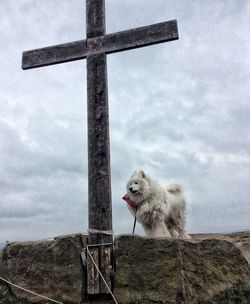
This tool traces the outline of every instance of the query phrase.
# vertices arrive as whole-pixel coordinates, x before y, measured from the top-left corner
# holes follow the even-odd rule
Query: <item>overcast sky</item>
[[[170,20],[177,18],[180,40],[130,51],[109,55],[108,63],[112,178],[113,222],[115,234],[130,233],[134,221],[121,198],[124,194],[126,182],[135,169],[141,169],[164,184],[174,181],[182,184],[187,201],[187,232],[210,232],[235,231],[250,228],[250,99],[250,49],[250,17],[250,0],[209,0],[205,1],[185,0],[106,0],[106,21],[108,33]],[[5,0],[0,2],[0,46],[1,52],[0,93],[0,241],[32,240],[70,233],[87,231],[87,164],[86,73],[85,60],[26,71],[21,70],[21,51],[79,40],[85,38],[85,0]],[[136,233],[143,233],[138,225]]]

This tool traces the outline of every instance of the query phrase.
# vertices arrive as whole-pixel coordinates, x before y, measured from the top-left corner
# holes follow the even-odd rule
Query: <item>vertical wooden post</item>
[[[91,55],[87,57],[87,79],[88,113],[88,190],[89,212],[89,229],[93,229],[101,231],[112,230],[112,215],[111,192],[110,154],[109,125],[108,92],[107,70],[106,53],[95,55]],[[105,0],[86,0],[87,39],[105,34]],[[111,260],[111,253],[112,249],[109,245],[109,254],[101,247],[97,251],[95,247],[90,247],[90,250],[94,255],[102,274],[110,286],[111,284],[110,272]],[[100,244],[112,242],[112,235],[108,235],[99,233],[89,233],[89,244]],[[90,276],[89,276],[89,281],[88,294],[95,294],[98,289]],[[99,278],[99,293],[107,293],[107,290]],[[87,269],[91,274],[96,272],[92,269]]]

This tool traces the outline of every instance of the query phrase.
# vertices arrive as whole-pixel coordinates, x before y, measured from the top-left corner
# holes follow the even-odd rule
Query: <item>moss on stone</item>
[[[244,252],[245,258],[239,249],[230,242],[220,239],[210,239],[195,241],[182,240],[178,239],[149,238],[129,235],[116,238],[115,253],[116,270],[115,275],[114,292],[119,304],[250,304],[250,269],[246,258],[248,251]],[[16,243],[8,244],[0,253],[0,275],[17,284],[49,297],[59,300],[66,304],[79,303],[86,291],[85,271],[80,260],[80,253],[82,249],[81,239],[79,235],[60,237],[52,241],[40,242]],[[0,304],[28,304],[32,303],[45,304],[49,302],[27,294],[0,281]]]
[[[208,301],[200,301],[199,304],[249,304],[250,302],[250,285],[244,284],[237,284],[230,288],[225,290],[218,295],[215,296],[215,297]]]
[[[0,272],[3,277],[8,280],[27,289],[50,298],[67,303],[80,303],[86,287],[85,272],[83,269],[80,255],[82,248],[82,240],[80,235],[67,236],[59,237],[51,241],[44,241],[20,243],[10,243],[3,249],[0,264]],[[6,290],[5,285],[1,285],[0,298],[4,299],[2,303],[28,303],[45,303],[49,301],[41,301],[38,297],[11,286]]]
[[[224,291],[240,282],[250,283],[250,271],[248,263],[242,255],[239,249],[227,241],[210,239],[198,242],[183,240],[146,238],[135,236],[121,236],[116,241],[116,256],[117,268],[115,280],[115,292],[119,303],[162,303],[166,304],[183,303],[196,304],[200,301],[210,299],[223,293]]]

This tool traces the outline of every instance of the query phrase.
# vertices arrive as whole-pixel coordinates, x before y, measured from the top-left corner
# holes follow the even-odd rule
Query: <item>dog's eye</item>
[[[135,184],[138,184],[138,182],[135,182]]]

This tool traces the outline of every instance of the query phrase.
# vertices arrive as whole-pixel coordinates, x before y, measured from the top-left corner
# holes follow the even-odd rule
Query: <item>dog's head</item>
[[[138,172],[137,171],[133,174],[127,184],[127,192],[128,196],[132,199],[137,203],[141,202],[141,201],[145,200],[149,197],[150,191],[150,180],[148,176],[142,170]]]

